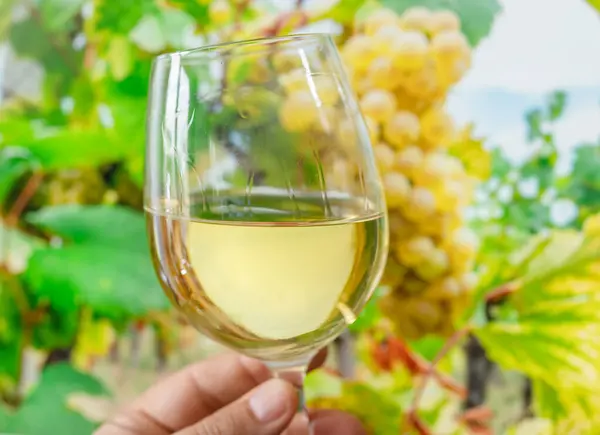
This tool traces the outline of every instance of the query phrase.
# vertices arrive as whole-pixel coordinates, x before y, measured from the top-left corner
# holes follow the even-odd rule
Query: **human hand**
[[[102,426],[94,435],[164,435],[168,434],[189,435],[235,435],[242,434],[279,435],[289,426],[296,412],[298,401],[296,391],[292,385],[279,379],[273,379],[269,370],[261,362],[242,356],[228,353],[189,366],[161,381],[149,389],[127,409]],[[364,435],[365,431],[357,419],[350,415],[336,410],[317,410],[310,413],[316,435]],[[311,365],[311,369],[320,366],[325,360],[326,352],[320,352]]]

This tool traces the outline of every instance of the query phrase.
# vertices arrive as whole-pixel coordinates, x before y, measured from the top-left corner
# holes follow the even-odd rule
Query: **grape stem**
[[[35,172],[30,178],[20,193],[9,211],[5,220],[6,225],[10,227],[15,226],[24,210],[31,199],[41,184],[44,175],[40,172]]]
[[[510,283],[504,284],[493,290],[486,295],[485,300],[488,303],[494,303],[499,302],[517,291],[519,287],[518,283],[514,282],[508,282]]]
[[[468,325],[454,333],[445,343],[441,350],[436,355],[430,364],[426,373],[424,373],[421,383],[417,388],[415,394],[412,404],[408,412],[408,421],[420,435],[427,435],[431,433],[425,424],[418,415],[418,408],[428,382],[431,377],[435,377],[436,372],[435,368],[444,357],[467,335],[471,332],[472,326]]]

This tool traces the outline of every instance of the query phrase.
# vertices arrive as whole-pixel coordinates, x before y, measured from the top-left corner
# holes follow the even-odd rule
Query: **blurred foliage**
[[[106,394],[99,382],[67,364],[47,365],[33,390],[25,392],[19,387],[24,350],[32,347],[47,352],[63,348],[88,349],[81,340],[100,341],[108,323],[117,333],[134,320],[151,322],[169,306],[154,277],[146,244],[142,204],[144,125],[151,60],[156,54],[220,41],[290,31],[276,26],[284,14],[270,2],[227,2],[230,14],[217,17],[208,2],[192,0],[48,1],[7,1],[0,2],[0,39],[6,40],[17,58],[35,61],[43,70],[40,96],[32,99],[4,88],[0,117],[0,329],[0,430],[29,434],[89,434],[96,425],[66,405],[72,393]],[[567,176],[557,170],[557,163],[565,158],[556,146],[555,129],[568,106],[568,94],[556,91],[545,105],[526,113],[530,151],[523,162],[513,163],[498,146],[492,149],[491,176],[481,187],[480,200],[472,209],[471,224],[482,239],[477,271],[480,281],[477,300],[463,324],[471,326],[493,359],[503,366],[529,375],[534,381],[535,408],[541,419],[522,423],[511,432],[519,435],[551,421],[560,433],[598,433],[594,410],[598,400],[598,345],[597,266],[600,254],[597,235],[581,233],[584,220],[600,212],[600,143],[579,144]],[[319,372],[309,376],[312,404],[346,409],[358,415],[376,434],[399,433],[427,366],[443,348],[444,340],[433,336],[406,347],[378,347],[388,332],[374,298],[352,329],[358,338],[359,380],[346,382]],[[461,397],[447,377],[463,362],[455,351],[438,366],[444,377],[431,380],[419,413],[430,427],[455,426]],[[488,33],[499,8],[498,1],[382,0],[382,4],[399,12],[416,5],[453,10],[462,18],[464,32],[474,46]],[[294,12],[307,15],[311,23],[329,17],[345,27],[368,8],[379,7],[375,2],[360,0],[329,1],[326,8]],[[486,294],[507,286],[511,290],[490,323],[483,316]],[[470,153],[460,158],[474,169],[486,141],[467,132]],[[570,203],[577,212],[570,219],[556,221],[551,210],[561,201]],[[389,370],[378,367],[375,351],[386,354],[393,363]]]

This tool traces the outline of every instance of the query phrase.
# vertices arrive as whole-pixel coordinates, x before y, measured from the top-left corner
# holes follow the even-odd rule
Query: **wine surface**
[[[384,215],[368,211],[368,204],[352,199],[336,199],[313,196],[289,198],[273,195],[222,196],[210,204],[202,201],[190,207],[186,217],[148,213],[151,244],[155,265],[165,290],[175,304],[198,329],[225,345],[254,356],[266,359],[296,356],[323,345],[338,334],[345,325],[353,322],[379,280],[387,252],[387,229]]]

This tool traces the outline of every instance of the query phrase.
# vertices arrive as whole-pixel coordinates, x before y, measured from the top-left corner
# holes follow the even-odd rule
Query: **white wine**
[[[251,207],[245,197],[229,196],[214,204],[192,207],[193,220],[148,213],[154,259],[163,285],[175,304],[197,328],[224,344],[251,355],[266,359],[298,356],[333,339],[346,324],[353,322],[378,282],[387,254],[387,230],[384,215],[365,211],[365,204],[349,199],[324,202],[317,198],[293,198],[265,195],[251,197]]]

